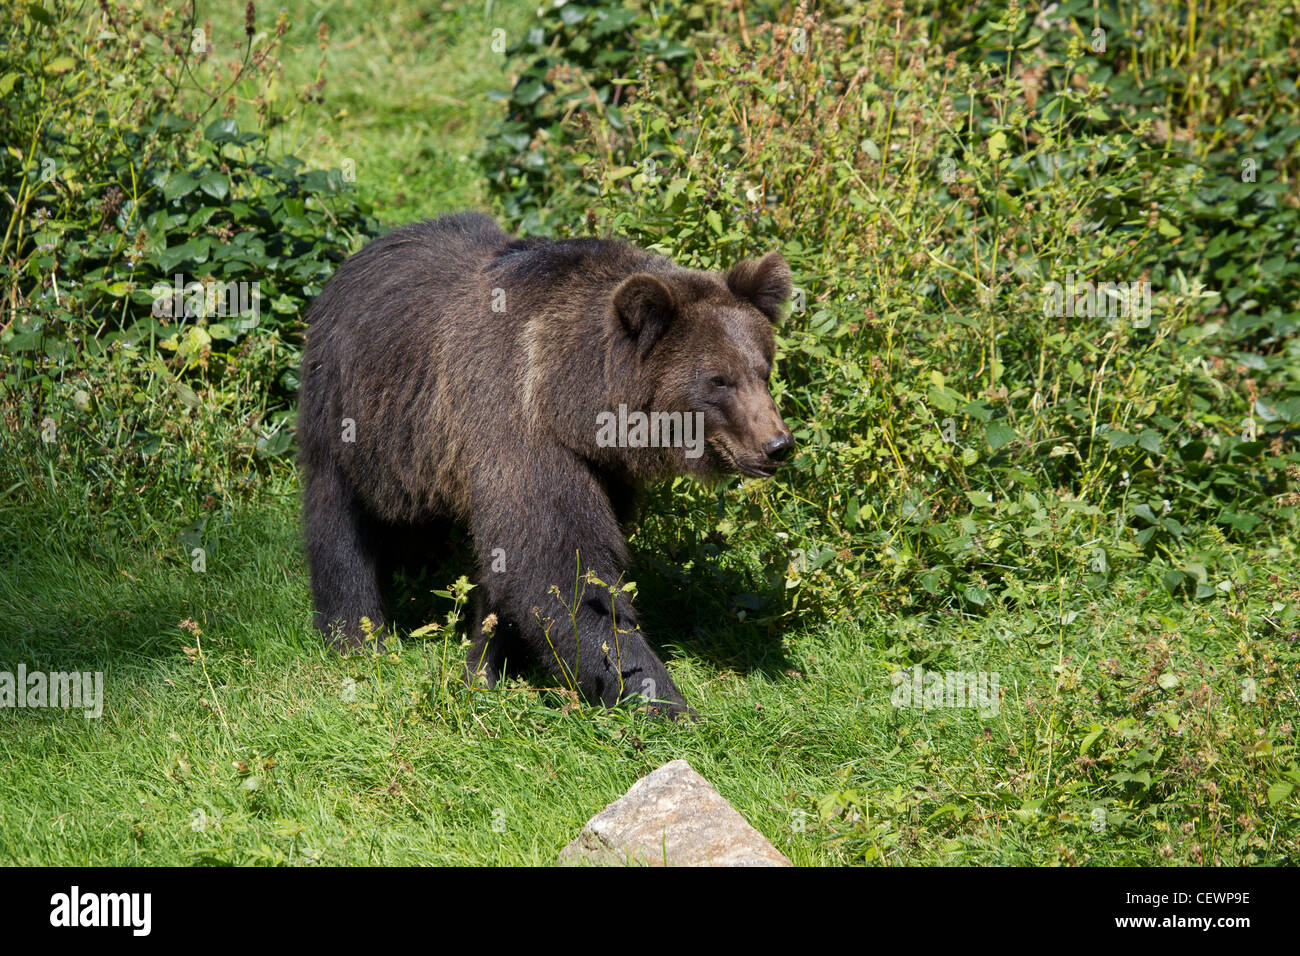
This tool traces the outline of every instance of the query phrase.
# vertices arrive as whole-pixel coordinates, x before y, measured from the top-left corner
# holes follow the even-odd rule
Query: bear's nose
[[[777,461],[783,461],[790,457],[795,447],[795,442],[791,433],[787,432],[764,444],[763,449],[764,453],[771,459]]]

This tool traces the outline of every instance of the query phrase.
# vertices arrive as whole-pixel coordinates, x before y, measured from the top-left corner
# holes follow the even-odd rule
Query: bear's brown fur
[[[671,475],[772,474],[794,445],[766,386],[775,347],[772,325],[790,292],[789,269],[777,252],[719,273],[689,270],[623,241],[512,239],[486,215],[466,213],[404,227],[372,242],[340,266],[311,309],[304,358],[298,436],[305,473],[304,516],[317,626],[342,648],[361,642],[361,617],[384,624],[383,595],[395,534],[444,518],[467,526],[478,558],[470,670],[494,685],[507,654],[525,656],[609,705],[639,695],[685,710],[685,701],[642,636],[627,596],[579,580],[587,572],[612,585],[626,564],[624,526],[640,488]],[[705,433],[694,447],[617,447],[600,428],[620,412],[701,414]],[[479,625],[491,613],[497,623],[482,634]]]

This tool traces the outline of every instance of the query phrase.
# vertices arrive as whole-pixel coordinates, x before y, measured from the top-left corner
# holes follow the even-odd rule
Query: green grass
[[[286,8],[291,24],[285,35],[280,101],[287,109],[305,89],[324,77],[323,103],[296,108],[291,119],[273,131],[273,151],[293,152],[314,167],[335,167],[350,159],[355,165],[357,189],[375,204],[377,217],[389,224],[400,224],[454,209],[485,206],[487,199],[480,172],[472,158],[487,124],[501,108],[487,93],[510,88],[504,55],[492,51],[493,30],[504,30],[507,43],[515,40],[535,17],[536,3],[507,0],[466,3],[394,4],[380,0],[290,0],[259,10],[257,30],[272,30],[280,6]],[[243,49],[243,4],[198,0],[198,21],[210,18],[220,50]],[[247,84],[239,89],[239,117],[251,116],[250,98],[261,90]],[[327,26],[327,48],[322,52],[317,38],[322,22]]]
[[[1242,597],[1187,607],[1162,591],[1122,582],[1107,595],[1044,586],[1017,609],[1000,608],[982,617],[875,613],[866,627],[792,624],[774,649],[756,640],[748,659],[721,666],[712,657],[748,631],[722,616],[693,634],[660,625],[674,677],[705,718],[698,725],[657,722],[629,712],[567,707],[564,694],[517,678],[498,690],[472,692],[461,683],[460,635],[405,641],[379,656],[335,658],[310,628],[309,592],[291,497],[213,515],[204,544],[214,544],[203,574],[191,569],[183,546],[147,545],[177,532],[161,525],[137,541],[48,533],[77,520],[57,494],[29,501],[21,491],[0,505],[0,662],[10,669],[103,671],[103,718],[47,709],[0,712],[0,862],[21,864],[348,863],[403,864],[547,864],[590,817],[639,777],[670,759],[685,758],[796,863],[1001,863],[1300,862],[1300,834],[1291,804],[1268,802],[1294,744],[1295,659],[1277,660],[1253,633],[1276,599],[1295,594],[1296,580],[1267,583],[1269,568],[1295,567],[1294,555],[1266,554]],[[929,670],[997,671],[1003,693],[996,718],[970,710],[894,708],[890,672],[918,660]],[[1107,728],[1081,760],[1079,746],[1093,724]],[[1115,783],[1115,773],[1149,774],[1150,785]],[[1255,702],[1242,701],[1242,679],[1258,682]],[[1092,830],[1094,806],[1107,815],[1104,833]]]

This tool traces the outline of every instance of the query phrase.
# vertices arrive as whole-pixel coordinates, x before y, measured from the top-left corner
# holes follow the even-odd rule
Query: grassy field
[[[509,43],[516,39],[535,15],[535,4],[516,1],[403,5],[364,0],[339,0],[327,3],[294,0],[284,5],[292,25],[285,34],[282,80],[285,90],[300,90],[324,78],[320,108],[308,109],[274,131],[273,143],[316,167],[340,166],[347,158],[355,163],[357,189],[374,203],[378,217],[389,224],[399,224],[461,208],[481,207],[485,202],[481,173],[470,160],[487,123],[500,109],[487,95],[508,87],[503,54],[492,51],[493,30],[501,30]],[[200,12],[211,16],[217,36],[241,38],[244,12],[239,4],[200,4]],[[328,23],[324,50],[320,41],[322,21]]]
[[[261,509],[214,517],[206,573],[193,572],[167,547],[141,553],[136,542],[46,534],[67,515],[4,510],[0,546],[7,570],[0,591],[6,650],[33,670],[103,670],[105,709],[99,720],[59,711],[12,711],[0,735],[0,824],[5,862],[22,864],[351,863],[547,864],[592,815],[640,776],[671,759],[686,758],[797,864],[875,863],[1106,864],[1296,861],[1297,833],[1278,808],[1270,821],[1266,792],[1282,715],[1243,702],[1243,679],[1253,676],[1266,694],[1286,677],[1253,640],[1244,603],[1210,611],[1174,604],[1161,589],[1125,585],[1099,603],[1048,586],[1022,607],[976,619],[873,615],[868,627],[808,627],[766,640],[733,620],[708,619],[692,634],[648,609],[676,680],[705,717],[698,726],[572,705],[562,692],[517,679],[497,691],[471,693],[460,681],[462,653],[455,639],[408,639],[381,656],[337,659],[309,628],[309,599],[292,498]],[[997,712],[892,707],[890,678],[902,647],[927,661],[926,669],[995,671],[1003,692]],[[1112,772],[1135,776],[1129,801],[1098,797]],[[1111,760],[1128,737],[1148,739],[1145,756],[1126,764]],[[1260,820],[1228,811],[1259,804]],[[1094,727],[1105,731],[1080,755]]]
[[[1017,582],[985,607],[922,612],[892,603],[868,606],[860,623],[791,616],[778,629],[746,615],[744,557],[703,541],[664,557],[662,528],[701,503],[729,514],[756,483],[731,484],[683,503],[657,495],[653,530],[632,539],[645,626],[701,722],[671,723],[581,704],[537,673],[476,693],[461,683],[460,601],[417,595],[440,630],[395,641],[381,655],[334,657],[313,630],[294,469],[274,461],[241,501],[222,496],[201,517],[160,479],[158,487],[96,482],[94,462],[55,445],[7,444],[0,499],[0,669],[103,671],[104,714],[99,719],[53,710],[0,710],[0,864],[354,864],[549,864],[592,815],[661,763],[684,757],[796,865],[885,864],[1154,865],[1300,863],[1300,776],[1295,771],[1300,643],[1278,623],[1300,595],[1297,543],[1264,527],[1249,546],[1223,543],[1208,602],[1165,588],[1159,567],[1139,567],[1100,589],[1075,568]],[[529,2],[403,6],[366,0],[290,1],[284,83],[303,86],[318,76],[320,18],[330,21],[323,108],[305,110],[273,135],[312,164],[356,159],[357,185],[387,225],[489,203],[480,172],[468,160],[496,109],[486,93],[507,86],[490,30],[522,31],[535,9]],[[1001,693],[994,708],[897,706],[897,672],[996,677]],[[238,35],[242,11],[211,4],[216,37]],[[468,557],[431,584],[441,589],[469,570]],[[205,447],[173,448],[174,461],[201,460]],[[201,571],[190,560],[194,544],[205,549]],[[213,435],[238,426],[213,416]],[[783,567],[768,577],[769,592],[781,587]]]

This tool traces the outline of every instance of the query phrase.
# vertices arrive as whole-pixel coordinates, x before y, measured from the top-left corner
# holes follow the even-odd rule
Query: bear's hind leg
[[[366,512],[351,486],[335,464],[329,464],[308,469],[304,498],[304,523],[317,627],[338,651],[362,648],[367,644],[361,618],[368,618],[376,632],[386,620],[382,596],[383,578],[382,566],[383,537],[379,523]]]

